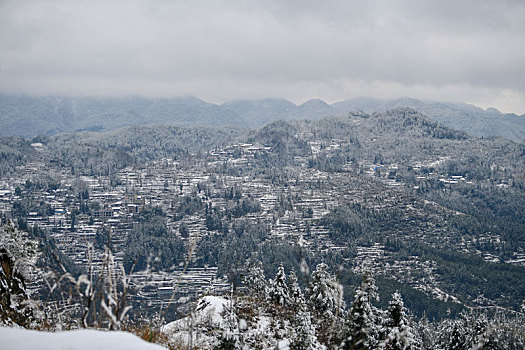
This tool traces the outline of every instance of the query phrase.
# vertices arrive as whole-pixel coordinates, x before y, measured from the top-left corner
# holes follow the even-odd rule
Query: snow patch
[[[161,350],[166,348],[159,345],[149,343],[130,333],[125,332],[94,330],[80,330],[61,332],[44,332],[24,329],[20,328],[0,327],[0,331],[1,347],[6,349],[15,350],[28,350],[32,349],[45,350],[101,350],[105,349],[118,350]]]
[[[224,317],[222,316],[224,308],[229,304],[229,300],[221,297],[213,296],[207,296],[200,299],[196,307],[193,323],[197,324],[206,323],[218,327],[224,326]],[[190,316],[171,322],[162,327],[162,332],[169,334],[174,332],[174,331],[186,328],[190,321]]]

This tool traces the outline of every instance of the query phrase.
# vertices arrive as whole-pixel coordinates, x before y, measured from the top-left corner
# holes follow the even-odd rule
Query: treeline
[[[215,349],[271,348],[285,343],[291,349],[318,349],[323,348],[344,349],[521,349],[525,344],[525,325],[522,315],[508,316],[501,313],[489,314],[474,310],[466,311],[456,318],[447,318],[437,322],[429,322],[426,316],[416,320],[404,306],[403,297],[397,292],[392,293],[387,307],[383,309],[377,306],[378,295],[375,280],[371,274],[365,273],[348,307],[343,299],[343,288],[325,264],[318,264],[312,273],[305,288],[300,287],[296,273],[292,271],[287,275],[282,265],[278,269],[273,279],[266,279],[261,264],[256,262],[250,266],[249,272],[244,279],[246,290],[229,296],[229,304],[223,312],[224,322],[220,323],[219,328],[206,331],[215,335]],[[205,331],[210,327],[205,318],[193,327]]]

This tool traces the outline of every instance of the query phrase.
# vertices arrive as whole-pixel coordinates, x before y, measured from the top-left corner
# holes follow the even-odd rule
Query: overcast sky
[[[470,102],[483,107],[493,106],[505,112],[525,113],[525,1],[486,0],[386,1],[272,0],[169,0],[78,1],[70,0],[11,1],[0,0],[0,92],[45,95],[126,95],[167,96],[194,95],[212,103],[244,98],[283,97],[299,104],[313,97],[330,102],[361,96],[383,98],[412,97],[426,99]]]

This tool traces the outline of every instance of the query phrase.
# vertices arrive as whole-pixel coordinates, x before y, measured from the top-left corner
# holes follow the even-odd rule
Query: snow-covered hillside
[[[198,301],[195,311],[192,315],[186,317],[169,323],[162,328],[162,332],[166,334],[170,339],[170,343],[177,344],[188,344],[191,342],[195,345],[201,347],[213,347],[216,343],[223,330],[227,328],[227,321],[224,316],[227,307],[230,301],[222,297],[214,296],[206,296]]]
[[[195,310],[188,316],[165,325],[161,330],[168,337],[170,345],[181,348],[192,347],[210,349],[217,347],[235,346],[235,348],[252,349],[289,349],[291,344],[298,341],[300,331],[296,329],[279,309],[272,314],[256,306],[251,298],[238,295],[233,302],[225,297],[215,296],[204,296],[196,304]],[[325,349],[324,345],[318,343],[316,339],[312,339],[310,346],[304,349]]]
[[[158,345],[149,343],[130,333],[124,332],[92,330],[79,330],[63,332],[45,332],[28,330],[21,328],[0,327],[1,348],[13,350],[29,350],[33,349],[44,350],[59,350],[63,349],[72,350],[100,350],[104,349],[119,350],[159,350],[166,349]]]

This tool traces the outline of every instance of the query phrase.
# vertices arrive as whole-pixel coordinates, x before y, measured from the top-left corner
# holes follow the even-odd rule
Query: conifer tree
[[[302,290],[298,282],[297,276],[294,270],[292,270],[289,277],[288,282],[289,291],[288,291],[290,298],[291,303],[291,307],[293,311],[298,312],[306,308],[306,301]]]
[[[245,279],[245,283],[251,295],[261,300],[265,300],[267,296],[269,287],[265,277],[261,262],[257,261],[249,266],[248,273]]]
[[[458,350],[466,348],[466,332],[464,328],[464,323],[460,320],[446,320],[441,323],[439,330],[440,337],[439,346],[445,350]]]
[[[356,290],[353,303],[349,312],[347,331],[348,333],[342,345],[342,349],[372,349],[378,346],[380,339],[380,327],[384,322],[380,311],[370,303],[374,299],[378,300],[377,288],[374,279],[370,273],[366,273],[360,286]]]
[[[322,348],[322,346],[319,342],[317,338],[314,325],[312,323],[312,318],[310,312],[303,310],[296,313],[292,321],[294,332],[293,336],[291,340],[290,349],[293,350],[316,350]]]
[[[407,350],[419,348],[414,333],[415,333],[411,326],[411,323],[409,318],[401,296],[397,291],[392,295],[392,299],[389,304],[388,311],[388,319],[387,321],[388,333],[385,340],[382,344],[385,349],[394,350]]]
[[[486,315],[481,313],[476,313],[472,312],[462,314],[465,332],[465,344],[470,348],[482,349],[489,341],[490,337],[490,332],[488,320]]]
[[[219,337],[219,344],[213,349],[220,350],[226,350],[243,349],[244,347],[243,337],[242,336],[239,325],[239,318],[237,314],[237,307],[234,298],[233,287],[232,283],[230,291],[230,299],[228,304],[224,305],[223,316],[225,320],[225,328],[223,333],[221,337]]]
[[[328,266],[323,263],[317,265],[316,269],[312,274],[308,290],[308,305],[311,309],[314,318],[318,337],[322,343],[329,345],[335,342],[339,342],[340,334],[339,334],[343,327],[345,312],[345,305],[343,299],[343,292],[342,287],[337,281],[335,277],[328,272]]]
[[[430,323],[428,319],[424,313],[422,317],[416,325],[417,329],[416,333],[418,337],[418,341],[420,345],[424,349],[434,349],[436,346],[436,334],[434,325]]]
[[[274,279],[270,282],[270,286],[268,294],[270,299],[272,302],[281,306],[286,306],[290,305],[290,297],[288,291],[288,286],[286,282],[286,276],[283,265],[280,265],[277,273]]]

